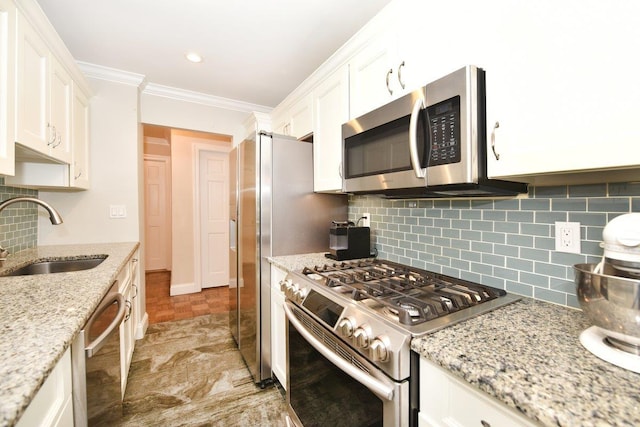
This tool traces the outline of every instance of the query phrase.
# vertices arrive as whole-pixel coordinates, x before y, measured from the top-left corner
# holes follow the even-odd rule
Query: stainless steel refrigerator
[[[312,144],[287,137],[260,132],[244,140],[231,154],[230,253],[230,328],[242,355],[256,383],[262,383],[271,379],[270,292],[270,265],[266,257],[328,251],[329,231],[333,219],[347,219],[347,195],[313,193],[313,163]]]

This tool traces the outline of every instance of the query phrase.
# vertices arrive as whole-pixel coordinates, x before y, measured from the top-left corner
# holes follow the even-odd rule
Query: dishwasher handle
[[[115,317],[109,326],[95,339],[87,345],[86,344],[85,350],[87,358],[91,358],[96,353],[100,350],[107,340],[116,330],[120,325],[124,318],[126,310],[126,306],[124,302],[123,294],[119,293],[112,293],[103,299],[98,307],[85,326],[85,333],[91,330],[91,327],[96,319],[100,317],[104,311],[110,307],[116,301],[118,305],[118,311]]]

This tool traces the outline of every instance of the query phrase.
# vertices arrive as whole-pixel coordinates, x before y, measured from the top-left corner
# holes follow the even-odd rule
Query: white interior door
[[[228,285],[229,277],[229,265],[228,260],[229,238],[228,231],[229,169],[228,153],[208,151],[200,151],[200,190],[201,272],[202,288]]]
[[[145,182],[145,252],[146,270],[170,270],[171,249],[170,242],[169,200],[169,180],[167,174],[169,170],[169,158],[144,158]]]

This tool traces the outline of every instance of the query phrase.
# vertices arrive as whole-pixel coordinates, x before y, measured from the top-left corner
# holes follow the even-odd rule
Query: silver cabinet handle
[[[386,86],[388,91],[390,95],[393,95],[393,90],[391,89],[389,84],[390,76],[393,72],[393,68],[389,69],[386,75]]]
[[[135,299],[138,295],[138,289],[137,285],[133,284],[132,283],[132,287],[134,291],[134,296],[133,294],[132,299]]]
[[[57,140],[58,140],[57,143],[52,146],[52,148],[54,148],[58,147],[61,143],[61,135],[58,135]],[[55,131],[55,128],[54,129]]]
[[[416,178],[424,178],[426,174],[425,169],[421,168],[420,160],[418,155],[417,140],[417,134],[418,116],[421,109],[425,108],[424,100],[421,98],[415,101],[410,118],[409,141],[410,159]]]
[[[402,89],[405,89],[405,84],[402,80],[402,77],[401,72],[405,65],[405,61],[402,61],[398,67],[398,80],[400,85]]]
[[[493,128],[491,135],[491,145],[493,153],[497,161],[498,160],[500,159],[500,155],[496,152],[495,141],[495,137],[496,129],[499,128],[499,122],[496,121]]]
[[[85,331],[91,330],[91,327],[95,320],[108,308],[116,301],[118,305],[118,311],[115,317],[109,326],[93,341],[85,347],[86,356],[89,358],[93,356],[104,344],[111,335],[121,324],[125,316],[125,308],[123,295],[120,293],[115,293],[110,298],[103,300],[90,319],[85,326]]]
[[[125,322],[129,320],[131,316],[132,312],[132,305],[131,301],[127,300],[125,303],[126,307],[126,314],[124,318],[124,320]]]
[[[53,126],[49,123],[47,123],[47,127],[49,130],[49,135],[50,137],[47,142],[47,145],[51,145],[56,142],[57,133],[55,127],[56,126]]]

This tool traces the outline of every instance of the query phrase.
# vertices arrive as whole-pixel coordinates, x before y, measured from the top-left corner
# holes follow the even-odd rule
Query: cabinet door
[[[89,154],[90,135],[89,132],[89,101],[84,93],[74,86],[73,90],[72,109],[72,132],[71,139],[73,156],[72,157],[70,172],[70,186],[76,188],[88,189],[90,185],[89,165],[90,167]]]
[[[48,146],[53,135],[53,129],[48,121],[49,113],[49,81],[50,63],[49,50],[40,37],[22,15],[17,14],[17,66],[16,71],[17,91],[16,108],[17,136],[16,141],[41,153],[48,153]]]
[[[279,285],[280,281],[286,277],[286,272],[272,265],[271,270],[271,337],[272,369],[273,373],[286,390],[286,320],[284,310],[284,303],[285,299]]]
[[[401,95],[401,88],[397,83],[397,70],[395,65],[397,57],[396,39],[394,32],[385,32],[372,40],[349,61],[349,84],[350,118],[357,118],[363,114],[383,105]]]
[[[536,424],[506,405],[451,374],[435,364],[424,359],[420,359],[420,403],[419,426],[444,427],[453,425],[461,427],[476,427],[480,426],[503,427],[532,427]]]
[[[50,92],[50,113],[49,122],[52,127],[52,138],[53,142],[50,144],[49,154],[53,157],[67,164],[71,163],[72,159],[71,128],[72,83],[71,77],[58,61],[51,57]]]
[[[342,66],[316,87],[313,93],[314,123],[314,141],[313,145],[314,157],[314,190],[318,192],[342,192],[342,124],[349,120],[349,66]]]
[[[490,155],[489,173],[493,178],[545,173],[636,166],[640,163],[640,128],[638,124],[640,87],[637,83],[637,57],[629,52],[640,51],[640,3],[630,0],[609,3],[592,0],[581,2],[578,8],[572,3],[545,0],[530,3],[492,2],[492,33],[510,35],[496,40],[495,54],[487,56],[487,95],[489,143],[495,122],[500,124],[495,130],[495,142],[500,161]]]
[[[15,24],[16,10],[12,0],[0,0],[0,175],[14,175],[15,108]]]
[[[291,135],[297,138],[301,138],[312,133],[313,131],[313,119],[312,108],[313,104],[312,95],[308,94],[294,104],[290,111],[290,135]]]

